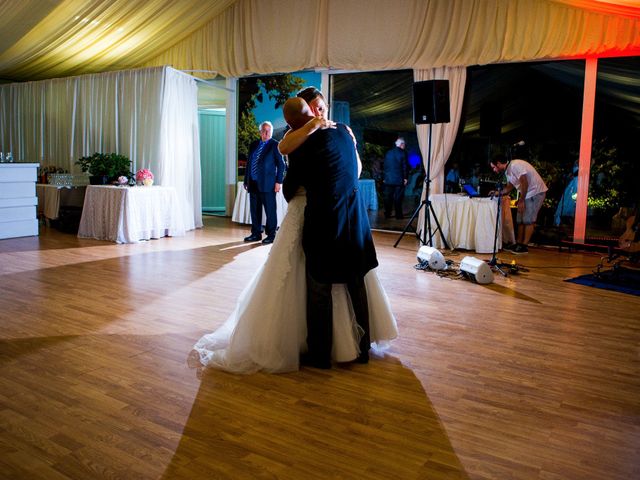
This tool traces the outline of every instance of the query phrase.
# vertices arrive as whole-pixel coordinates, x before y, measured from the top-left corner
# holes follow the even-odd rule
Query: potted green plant
[[[96,153],[90,156],[80,158],[76,163],[81,167],[82,171],[90,174],[90,184],[107,184],[114,180],[120,176],[125,176],[128,178],[133,178],[130,169],[131,161],[126,156],[115,153]]]

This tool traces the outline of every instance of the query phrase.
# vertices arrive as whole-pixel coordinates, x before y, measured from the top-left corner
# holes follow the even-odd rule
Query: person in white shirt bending
[[[538,214],[545,198],[548,189],[542,178],[531,164],[521,159],[514,159],[509,161],[502,155],[496,155],[489,164],[495,173],[505,173],[508,182],[502,191],[502,195],[508,195],[515,187],[520,195],[517,205],[517,242],[511,251],[515,253],[528,253],[528,244],[533,233]]]

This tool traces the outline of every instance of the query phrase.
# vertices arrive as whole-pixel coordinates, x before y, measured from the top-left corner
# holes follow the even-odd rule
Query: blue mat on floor
[[[601,272],[598,275],[592,274],[583,275],[575,278],[567,279],[565,281],[608,290],[635,295],[640,295],[640,271],[623,268],[615,268],[610,270]]]

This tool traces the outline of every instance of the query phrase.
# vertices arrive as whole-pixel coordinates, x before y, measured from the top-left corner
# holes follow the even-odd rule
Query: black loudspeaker
[[[415,124],[449,123],[450,119],[450,107],[449,84],[449,80],[430,80],[428,81],[415,82],[413,85],[413,100],[414,120]]]

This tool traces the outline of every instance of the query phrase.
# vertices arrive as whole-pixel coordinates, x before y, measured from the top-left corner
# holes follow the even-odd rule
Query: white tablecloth
[[[185,234],[185,223],[180,213],[176,190],[172,187],[153,186],[143,187],[87,186],[83,210],[78,233],[78,237],[108,240],[120,243],[135,243],[141,240],[145,240],[167,236],[181,236]]]
[[[59,215],[59,209],[61,205],[66,206],[71,206],[82,207],[84,202],[85,186],[70,187],[66,187],[47,184],[36,184],[36,192],[38,199],[38,213],[43,215],[49,220],[57,219]]]
[[[251,224],[250,204],[250,197],[248,192],[244,189],[243,182],[238,182],[237,187],[237,192],[232,215],[232,221],[247,224]],[[287,210],[287,203],[281,191],[276,194],[277,221],[277,225],[280,226]],[[263,208],[262,220],[264,225],[266,221],[266,215]]]
[[[474,250],[479,253],[492,253],[494,240],[497,208],[497,200],[486,198],[472,198],[455,194],[435,194],[430,197],[433,208],[449,246],[455,248]],[[443,248],[439,231],[433,237],[433,247],[438,248]],[[501,249],[501,229],[499,229],[496,248]],[[437,228],[432,216],[432,233]]]
[[[361,197],[364,203],[367,210],[378,210],[378,200],[377,191],[374,179],[360,179],[359,182],[359,188]]]

